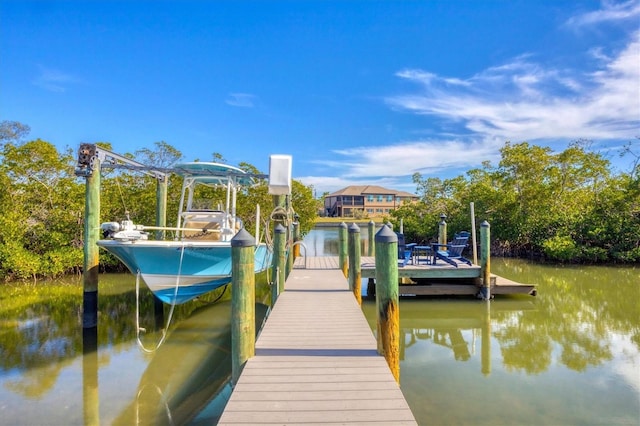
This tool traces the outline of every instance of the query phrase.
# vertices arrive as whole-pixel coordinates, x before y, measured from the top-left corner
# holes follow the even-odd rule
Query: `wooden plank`
[[[362,424],[416,425],[415,420],[383,357],[377,354],[376,340],[341,271],[337,269],[337,262],[307,259],[307,269],[301,269],[305,259],[298,258],[285,286],[285,290],[278,299],[256,343],[256,356],[248,360],[218,424],[325,424],[329,423]]]

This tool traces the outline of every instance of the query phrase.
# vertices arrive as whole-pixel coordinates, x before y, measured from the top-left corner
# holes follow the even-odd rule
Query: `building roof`
[[[391,195],[403,197],[417,197],[417,195],[408,192],[385,188],[380,186],[374,185],[352,185],[339,190],[328,195],[328,197],[344,195],[360,196],[361,195]]]

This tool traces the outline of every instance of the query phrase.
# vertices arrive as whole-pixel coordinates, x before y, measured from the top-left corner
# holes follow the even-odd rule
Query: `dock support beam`
[[[370,220],[368,224],[368,253],[367,255],[372,258],[375,254],[375,230],[376,226],[374,221]]]
[[[348,262],[347,258],[348,256],[347,249],[348,251],[347,244],[348,240],[347,235],[347,227],[346,223],[342,222],[339,226],[338,234],[339,250],[339,266],[343,273],[346,279],[348,276]]]
[[[232,346],[232,384],[236,384],[247,360],[255,355],[255,283],[254,260],[255,239],[243,228],[231,239],[232,255],[232,303],[231,324]]]
[[[481,268],[482,286],[480,292],[480,298],[484,300],[490,300],[491,296],[490,291],[491,285],[490,274],[491,276],[490,267],[490,225],[486,220],[481,223],[481,259],[480,264]]]
[[[348,256],[349,260],[348,273],[348,280],[350,289],[352,290],[359,305],[362,305],[361,286],[361,249],[360,244],[361,240],[360,235],[360,229],[354,222],[348,229]]]
[[[278,297],[284,290],[284,286],[286,278],[286,229],[282,224],[277,224],[274,231],[274,249],[272,271],[272,292],[271,305],[274,306]]]
[[[375,262],[376,278],[376,297],[377,319],[378,352],[384,356],[394,377],[398,383],[400,378],[399,359],[400,325],[398,271],[397,253],[398,237],[388,226],[383,226],[375,236],[376,250]]]

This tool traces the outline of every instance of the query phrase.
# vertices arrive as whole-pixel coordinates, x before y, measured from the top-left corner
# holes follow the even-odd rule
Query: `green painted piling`
[[[491,275],[490,268],[490,225],[486,220],[481,223],[481,258],[480,262],[481,270],[482,284],[481,293],[482,299],[487,300],[491,299],[490,289],[491,285],[490,276]]]
[[[348,274],[349,287],[353,292],[356,299],[359,305],[362,305],[361,288],[361,264],[360,229],[354,222],[348,229],[348,255],[349,259]]]
[[[375,231],[376,225],[375,223],[372,219],[368,224],[368,256],[373,257],[375,254]]]
[[[447,242],[447,230],[446,215],[441,213],[440,217],[441,221],[439,222],[438,243],[441,244],[446,244]]]
[[[397,250],[398,240],[397,235],[387,226],[383,226],[375,236],[376,250],[375,262],[376,278],[376,297],[377,319],[378,352],[384,356],[395,379],[399,384],[399,353],[400,331],[399,296]]]
[[[83,328],[97,327],[98,291],[99,249],[97,245],[100,235],[100,185],[101,181],[100,162],[99,157],[93,157],[89,172],[86,176],[85,197],[85,210],[84,231],[85,229],[84,248],[83,281],[83,313],[82,322]]]
[[[272,279],[272,306],[274,305],[278,297],[284,290],[284,285],[286,278],[286,253],[285,255],[286,247],[286,228],[280,224],[275,226],[274,235],[273,254],[272,273],[271,271]]]
[[[348,247],[347,226],[343,221],[339,226],[338,234],[339,254],[339,266],[343,273],[346,279],[348,276]]]
[[[167,175],[157,176],[156,195],[156,214],[155,225],[158,227],[166,227],[167,198],[168,177]],[[165,240],[165,230],[156,230],[155,235],[156,240]]]
[[[255,283],[254,260],[255,238],[243,228],[231,239],[232,255],[232,302],[231,325],[232,347],[232,383],[236,384],[247,360],[255,355]]]

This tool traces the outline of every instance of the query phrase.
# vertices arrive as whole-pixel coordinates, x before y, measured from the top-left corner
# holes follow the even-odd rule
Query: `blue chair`
[[[432,244],[432,248],[434,256],[433,261],[434,265],[438,258],[458,268],[458,261],[472,266],[472,262],[462,256],[462,252],[468,245],[469,233],[465,231],[465,233],[460,233],[455,236],[451,243],[441,244],[436,243]]]

